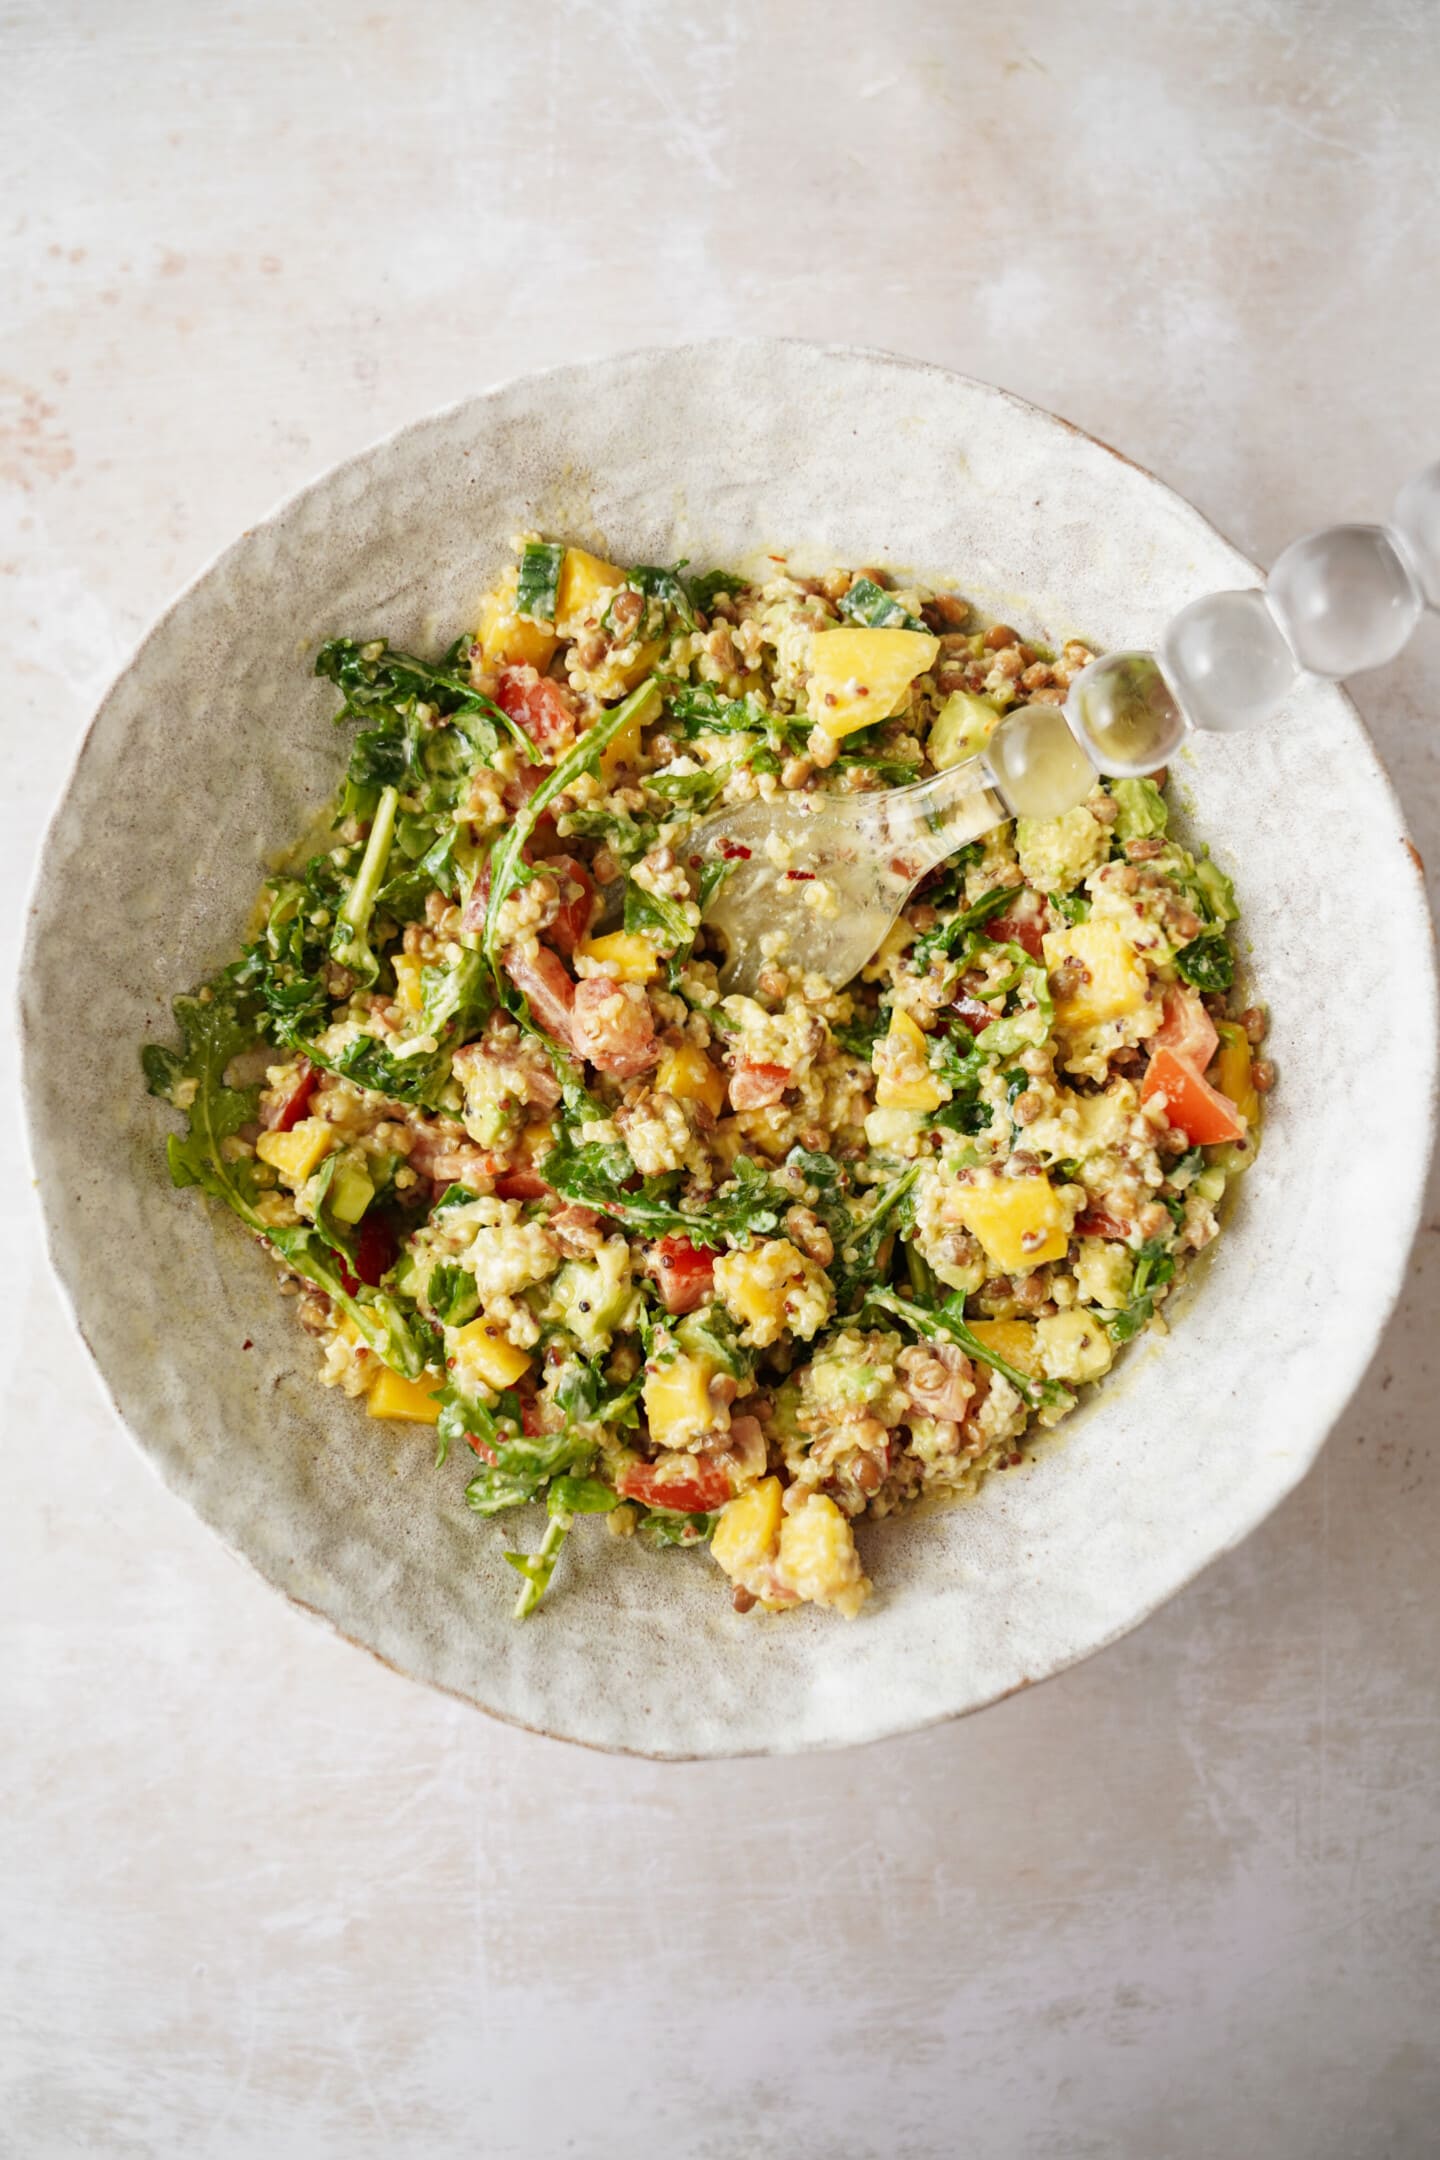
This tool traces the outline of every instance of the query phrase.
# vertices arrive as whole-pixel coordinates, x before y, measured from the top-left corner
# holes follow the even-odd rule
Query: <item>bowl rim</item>
[[[1004,387],[938,362],[876,346],[786,336],[738,335],[642,345],[519,371],[408,419],[346,453],[276,499],[266,511],[208,556],[154,616],[107,679],[57,785],[31,864],[24,902],[24,928],[12,1006],[19,1045],[23,1142],[48,1270],[113,1417],[161,1486],[241,1566],[298,1612],[407,1680],[428,1687],[512,1728],[607,1755],[662,1762],[755,1758],[863,1747],[966,1718],[1080,1665],[1137,1629],[1255,1532],[1306,1477],[1366,1377],[1405,1286],[1440,1130],[1440,945],[1424,882],[1424,868],[1399,795],[1365,722],[1343,683],[1330,683],[1371,754],[1373,772],[1419,885],[1419,912],[1429,932],[1423,975],[1431,1053],[1423,1102],[1424,1142],[1392,1252],[1391,1275],[1377,1304],[1369,1357],[1291,1473],[1266,1493],[1259,1511],[1142,1608],[1097,1639],[1047,1662],[1043,1670],[963,1705],[879,1728],[861,1737],[685,1749],[634,1746],[555,1730],[476,1698],[460,1686],[411,1670],[275,1579],[232,1538],[171,1485],[161,1461],[122,1412],[109,1376],[85,1332],[77,1295],[60,1262],[61,1229],[40,1176],[38,1034],[31,1017],[41,897],[51,846],[102,720],[116,692],[198,589],[248,546],[259,530],[277,525],[346,470],[397,446],[406,438],[498,400],[526,385],[667,360],[786,351],[807,353],[822,362],[860,362],[958,384],[1072,436],[1133,472],[1216,539],[1263,584],[1265,573],[1208,515],[1144,464],[1071,420]]]

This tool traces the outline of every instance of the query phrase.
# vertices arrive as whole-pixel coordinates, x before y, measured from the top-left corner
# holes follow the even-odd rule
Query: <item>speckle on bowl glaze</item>
[[[1138,1345],[1124,1378],[974,1503],[861,1531],[876,1598],[853,1626],[819,1613],[740,1619],[705,1555],[648,1555],[602,1535],[573,1540],[562,1590],[523,1628],[512,1624],[506,1527],[469,1516],[457,1480],[434,1473],[429,1438],[386,1429],[312,1384],[310,1347],[239,1226],[169,1187],[161,1147],[171,1117],[142,1091],[138,1044],[170,1035],[169,1002],[232,952],[271,851],[305,828],[335,786],[343,750],[307,661],[325,635],[366,631],[430,648],[464,628],[513,531],[539,526],[637,561],[731,562],[787,547],[801,568],[886,559],[942,577],[1036,633],[1145,647],[1200,593],[1253,582],[1254,569],[1179,498],[1104,446],[994,388],[884,355],[785,343],[728,341],[572,367],[516,382],[414,425],[318,481],[226,552],[163,617],[102,703],[50,832],[36,891],[22,985],[28,1115],[52,1253],[86,1340],[124,1419],[173,1489],[276,1586],[403,1670],[521,1724],[594,1745],[667,1757],[781,1751],[867,1740],[980,1707],[1118,1637],[1258,1524],[1308,1467],[1363,1371],[1397,1292],[1416,1223],[1433,1120],[1436,1020],[1431,928],[1398,808],[1354,710],[1340,690],[1311,683],[1259,734],[1194,738],[1176,775],[1223,867],[1235,874],[1282,1083],[1233,1219],[1168,1339]]]

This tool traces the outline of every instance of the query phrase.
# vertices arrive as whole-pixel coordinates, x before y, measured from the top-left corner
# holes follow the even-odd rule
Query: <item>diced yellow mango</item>
[[[421,980],[423,964],[418,957],[407,954],[399,954],[393,961],[399,999],[402,1005],[411,1013],[419,1013],[423,1007],[423,989]]]
[[[985,749],[1001,718],[1000,710],[986,698],[964,691],[953,692],[935,718],[926,745],[927,757],[936,770],[947,769],[981,753]]]
[[[385,1367],[368,1395],[367,1408],[372,1417],[435,1425],[438,1421],[442,1407],[436,1392],[443,1384],[438,1377],[426,1373],[418,1380],[410,1380]]]
[[[725,1078],[702,1049],[689,1043],[666,1049],[662,1054],[656,1076],[656,1089],[682,1101],[700,1102],[718,1117],[724,1103],[726,1090]]]
[[[779,1538],[777,1574],[780,1585],[804,1601],[826,1606],[854,1618],[872,1587],[863,1572],[848,1519],[827,1495],[813,1493],[783,1519]]]
[[[493,669],[506,665],[532,665],[542,672],[547,668],[559,642],[553,630],[515,612],[517,574],[513,567],[495,590],[486,595],[481,604],[476,635],[486,664]]]
[[[622,667],[611,662],[611,671],[626,690],[635,687],[653,670],[663,651],[662,641],[650,640],[639,647],[634,658]],[[615,740],[620,740],[630,731],[626,728]]]
[[[1138,1011],[1145,1003],[1148,985],[1145,969],[1133,946],[1112,923],[1091,920],[1045,934],[1043,941],[1046,966],[1053,975],[1072,959],[1084,970],[1075,986],[1055,999],[1056,1026],[1068,1033],[1079,1032]]]
[[[600,596],[623,583],[625,575],[623,570],[579,548],[567,547],[564,554],[558,585],[556,627],[562,637],[573,637],[578,633]]]
[[[981,1319],[969,1323],[971,1331],[984,1346],[1028,1377],[1038,1380],[1044,1376],[1035,1323],[1019,1319]]]
[[[1211,1083],[1233,1103],[1246,1119],[1247,1131],[1253,1135],[1260,1121],[1261,1099],[1252,1079],[1253,1049],[1242,1027],[1232,1022],[1218,1022],[1217,1027],[1220,1047],[1208,1073]]]
[[[635,933],[620,931],[584,940],[577,949],[577,956],[594,961],[608,973],[622,981],[646,984],[656,979],[660,969],[658,955],[649,941]]]
[[[899,709],[913,680],[931,666],[938,651],[938,639],[927,633],[898,629],[841,628],[815,633],[810,658],[809,713],[813,723],[835,739],[885,718]]]
[[[608,782],[620,767],[637,763],[641,755],[643,717],[638,713],[619,730],[600,754],[599,771],[602,778]]]
[[[1070,1215],[1066,1204],[1044,1175],[1011,1178],[981,1171],[969,1182],[958,1183],[947,1197],[946,1213],[958,1219],[980,1242],[993,1264],[1008,1273],[1025,1272],[1044,1262],[1062,1257],[1067,1249]]]
[[[721,1418],[710,1394],[710,1384],[718,1369],[712,1360],[683,1353],[647,1374],[643,1386],[643,1397],[651,1439],[662,1447],[678,1449],[715,1429]]]
[[[320,1117],[299,1120],[288,1132],[264,1132],[256,1142],[256,1156],[276,1170],[282,1182],[293,1187],[303,1184],[334,1145],[337,1137],[333,1127]]]
[[[767,1476],[723,1506],[710,1545],[714,1559],[732,1580],[745,1580],[773,1557],[779,1536],[782,1514],[782,1489],[778,1477]]]
[[[877,1077],[875,1100],[880,1107],[929,1112],[939,1108],[944,1099],[942,1087],[928,1068],[926,1036],[911,1015],[897,1008],[892,1013],[888,1035],[876,1041],[871,1058]]]
[[[509,1340],[501,1323],[482,1314],[456,1331],[452,1338],[452,1355],[454,1370],[461,1383],[478,1381],[495,1390],[502,1390],[513,1385],[531,1366],[531,1357]]]

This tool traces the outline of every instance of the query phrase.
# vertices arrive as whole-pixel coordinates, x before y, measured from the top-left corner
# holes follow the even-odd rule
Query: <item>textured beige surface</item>
[[[1397,1325],[1313,1478],[1254,1541],[1104,1659],[965,1726],[840,1759],[664,1771],[582,1757],[486,1725],[308,1629],[233,1567],[121,1442],[62,1324],[22,1193],[0,1259],[6,1305],[0,1663],[5,1815],[0,2136],[17,2153],[384,2154],[537,2151],[826,2154],[1428,2155],[1436,2117],[1437,1865],[1436,1209]],[[287,486],[410,413],[563,354],[733,327],[880,340],[1013,384],[1156,466],[1262,559],[1328,514],[1372,514],[1434,449],[1434,25],[1426,7],[1204,8],[831,9],[823,33],[797,9],[426,10],[422,31],[393,11],[96,7],[6,15],[6,403],[0,423],[8,891],[102,682],[172,587]],[[1404,662],[1358,692],[1432,861],[1440,857],[1431,621]]]

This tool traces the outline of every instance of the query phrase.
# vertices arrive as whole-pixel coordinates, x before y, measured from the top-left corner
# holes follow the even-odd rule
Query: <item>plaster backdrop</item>
[[[1426,2160],[1440,2120],[1440,1725],[1437,1721],[1440,1200],[1433,1191],[1402,1308],[1317,1470],[1271,1522],[1139,1633],[1087,1666],[962,1725],[841,1757],[664,1768],[589,1755],[498,1727],[389,1673],[284,1607],[165,1493],[110,1418],[48,1279],[16,1121],[3,1123],[0,1372],[0,2155],[374,2160],[553,2154],[980,2156]],[[884,344],[1008,384],[1159,471],[1261,561],[1314,523],[1382,513],[1400,480],[1440,449],[1435,393],[1438,20],[1425,0],[968,5],[742,0],[389,5],[0,0],[0,575],[3,925],[9,964],[39,832],[93,704],[151,616],[212,552],[304,478],[411,416],[528,367],[654,341],[749,330]],[[1431,865],[1440,865],[1434,619],[1399,664],[1355,689]]]

